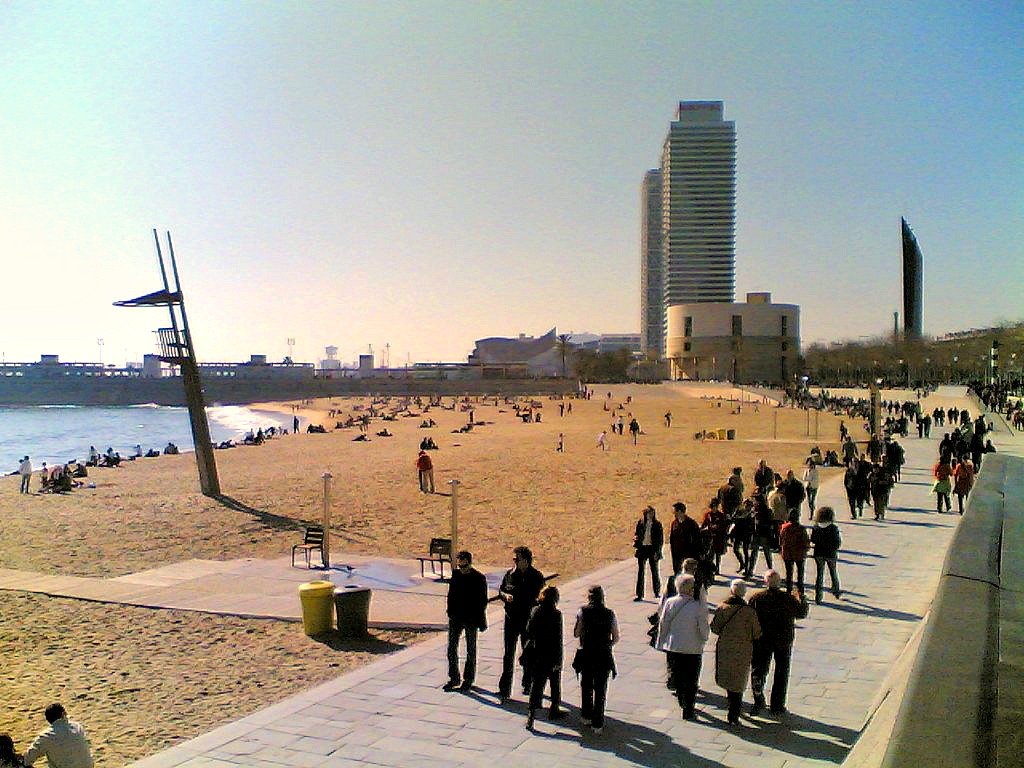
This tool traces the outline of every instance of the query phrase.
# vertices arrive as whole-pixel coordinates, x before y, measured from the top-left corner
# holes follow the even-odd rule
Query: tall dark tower
[[[905,219],[901,217],[903,268],[904,339],[910,341],[920,340],[923,332],[923,293],[922,288],[923,258],[915,236]]]

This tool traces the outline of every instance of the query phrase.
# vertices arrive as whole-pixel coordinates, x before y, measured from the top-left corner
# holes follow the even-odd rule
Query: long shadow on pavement
[[[608,753],[635,764],[655,768],[720,768],[721,763],[696,755],[664,733],[642,725],[625,721],[606,715],[603,734],[598,735],[582,723],[578,708],[563,702],[562,708],[568,716],[556,724],[559,729],[573,729],[577,733],[545,732],[548,725],[544,712],[539,712],[534,737],[577,742],[584,748],[596,752]],[[482,704],[521,714],[525,725],[528,708],[527,702],[511,699],[502,704],[495,699],[474,689],[468,696]]]
[[[849,600],[841,602],[826,602],[814,607],[819,608],[829,608],[853,614],[902,621],[916,622],[921,620],[922,616],[911,613],[896,610],[876,608],[867,604]],[[849,594],[844,592],[844,597]]]
[[[824,723],[789,712],[779,718],[771,716],[753,718],[743,714],[740,726],[729,726],[725,718],[727,707],[726,698],[717,693],[705,692],[703,697],[705,704],[713,704],[717,711],[704,707],[698,716],[698,722],[706,722],[740,739],[793,755],[829,761],[837,764],[843,761],[860,733],[856,730]],[[809,733],[819,734],[822,738],[812,737]]]

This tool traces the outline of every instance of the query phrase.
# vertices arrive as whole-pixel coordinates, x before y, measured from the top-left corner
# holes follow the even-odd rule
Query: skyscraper
[[[923,257],[915,236],[904,217],[901,220],[902,248],[903,260],[903,298],[904,320],[904,338],[909,341],[916,341],[921,339],[923,331],[923,308],[922,287]]]
[[[661,358],[664,354],[664,333],[665,317],[662,246],[661,248],[662,194],[661,171],[653,168],[644,175],[641,197],[642,217],[641,271],[641,349],[646,353],[652,353]]]
[[[735,286],[735,220],[736,142],[735,123],[723,119],[724,106],[722,101],[681,102],[664,143],[661,162],[661,247],[663,270],[663,308],[675,304],[709,302],[733,302]]]

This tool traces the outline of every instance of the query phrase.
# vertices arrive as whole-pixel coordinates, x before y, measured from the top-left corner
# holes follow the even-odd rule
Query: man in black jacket
[[[644,592],[644,571],[645,563],[649,566],[654,597],[659,599],[661,591],[660,579],[658,565],[661,555],[664,537],[662,523],[655,518],[655,511],[652,506],[648,506],[644,509],[642,518],[636,524],[633,544],[638,565],[635,601],[642,601]]]
[[[517,646],[526,643],[526,628],[532,609],[536,606],[540,592],[544,585],[544,576],[532,566],[533,555],[528,547],[521,546],[514,549],[513,558],[516,565],[506,573],[499,588],[499,597],[504,603],[505,611],[503,668],[499,683],[499,697],[503,700],[510,698],[513,679],[513,666],[515,661]],[[523,667],[523,694],[529,696],[532,681],[530,669]]]
[[[456,567],[450,580],[447,598],[448,632],[448,682],[443,686],[445,691],[459,690],[465,692],[471,690],[475,678],[477,643],[477,633],[486,629],[487,584],[484,575],[472,567],[472,554],[464,550],[456,554]],[[460,682],[458,650],[459,638],[465,632],[467,653],[464,670]]]
[[[749,606],[755,609],[762,631],[761,637],[754,641],[751,669],[751,682],[754,698],[751,715],[758,715],[764,708],[766,703],[764,691],[769,669],[773,658],[775,662],[774,680],[772,684],[770,712],[777,714],[784,714],[793,642],[795,638],[795,621],[806,617],[808,613],[808,603],[802,594],[799,598],[781,589],[781,576],[776,570],[768,570],[764,576],[766,588],[749,598]]]

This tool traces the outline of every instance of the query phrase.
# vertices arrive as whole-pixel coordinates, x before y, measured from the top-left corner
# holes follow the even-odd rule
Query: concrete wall
[[[1020,726],[1024,707],[1024,678],[1020,649],[1024,636],[1024,611],[1020,610],[1024,585],[1024,559],[1019,549],[1024,526],[1024,458],[990,453],[986,459],[946,558],[938,589],[882,764],[886,768],[960,768],[1020,765],[1024,739]]]

